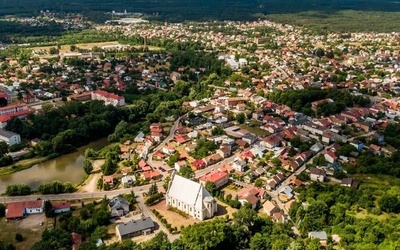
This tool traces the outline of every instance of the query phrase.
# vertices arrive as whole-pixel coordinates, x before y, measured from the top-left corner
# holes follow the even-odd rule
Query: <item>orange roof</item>
[[[71,207],[71,203],[69,202],[65,202],[61,203],[58,203],[53,205],[53,208],[56,210],[60,209],[69,208]]]
[[[120,96],[113,93],[110,93],[106,91],[100,90],[95,90],[94,93],[100,95],[104,97],[118,100],[122,99],[124,98]]]
[[[223,179],[228,178],[228,174],[225,172],[213,171],[201,177],[200,180],[204,182],[210,181],[214,183],[215,183]]]
[[[23,217],[24,209],[24,203],[22,202],[16,202],[12,203],[9,203],[7,206],[7,211],[6,218],[9,219]]]
[[[33,200],[33,201],[13,202],[8,204],[7,207],[7,213],[6,218],[9,219],[23,217],[24,213],[24,210],[27,208],[35,208],[42,207],[43,205],[43,200]]]

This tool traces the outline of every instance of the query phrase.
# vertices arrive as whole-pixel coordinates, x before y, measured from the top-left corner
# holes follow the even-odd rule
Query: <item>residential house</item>
[[[142,179],[147,180],[158,179],[162,177],[161,173],[157,170],[149,170],[151,171],[146,171],[141,173],[141,178],[144,178]]]
[[[287,216],[280,212],[276,213],[275,212],[272,216],[272,220],[276,223],[284,223],[288,221],[288,220]]]
[[[280,194],[281,194],[287,197],[287,199],[290,199],[294,197],[292,196],[294,196],[292,192],[293,192],[293,189],[288,186],[285,186],[282,190],[281,188]]]
[[[357,149],[359,151],[361,151],[364,147],[363,143],[360,141],[354,141],[350,142],[350,144],[351,145]]]
[[[205,157],[203,160],[206,164],[208,166],[212,165],[224,159],[222,157],[220,154],[216,153]]]
[[[199,179],[200,184],[204,185],[205,187],[206,182],[210,181],[211,182],[215,184],[216,188],[219,188],[227,184],[229,179],[229,176],[227,172],[214,170],[215,171],[210,172],[203,176]]]
[[[324,148],[322,144],[319,142],[316,143],[310,147],[310,150],[314,152],[315,154],[319,152]]]
[[[274,205],[271,201],[266,201],[263,205],[264,213],[265,213],[270,216],[271,216],[275,213],[281,212],[280,211],[280,209]]]
[[[188,214],[196,219],[203,220],[208,218],[212,218],[217,211],[217,202],[205,188],[202,184],[193,181],[173,173],[169,185],[166,195],[166,201],[167,205],[177,208],[179,210]],[[182,192],[183,189],[186,192]]]
[[[334,163],[338,158],[335,153],[334,153],[331,151],[327,151],[324,155],[325,161],[329,163]]]
[[[109,205],[111,212],[111,217],[113,218],[117,217],[121,217],[129,213],[130,209],[129,208],[129,203],[126,199],[121,196],[115,196],[109,201]]]
[[[144,142],[145,138],[145,135],[141,130],[135,138],[134,137],[134,142],[138,143],[143,142]]]
[[[303,125],[303,129],[315,135],[317,135],[322,136],[325,131],[329,130],[329,128],[321,126],[317,124],[310,122],[308,123]]]
[[[163,153],[170,155],[174,154],[176,151],[174,146],[172,145],[167,145],[163,147],[162,150]]]
[[[200,160],[197,160],[192,163],[192,167],[194,170],[198,170],[202,169],[206,167],[206,162],[202,159],[198,159]]]
[[[186,161],[179,161],[174,164],[174,168],[179,172],[182,167],[186,167],[187,165]]]
[[[249,133],[247,134],[245,134],[241,139],[246,142],[250,145],[251,145],[257,142],[257,138],[258,139],[256,135]]]
[[[310,170],[310,179],[314,181],[324,182],[326,177],[326,171],[323,169],[312,167]]]
[[[267,148],[272,149],[281,145],[283,139],[280,135],[274,134],[273,134],[264,138],[261,143],[267,147]]]
[[[44,201],[42,200],[33,200],[35,201],[31,201],[13,202],[9,203],[6,208],[6,219],[18,219],[30,214],[33,214],[42,213],[44,209]]]
[[[55,214],[58,214],[70,211],[71,209],[71,203],[69,202],[61,202],[63,203],[59,203],[53,204],[53,209],[55,210],[53,210]]]
[[[240,172],[244,172],[245,168],[247,167],[247,163],[244,161],[240,159],[235,159],[233,163],[232,164],[233,169],[236,171]]]
[[[114,186],[114,176],[112,175],[108,175],[110,176],[103,176],[103,186],[107,185],[109,188],[113,188]]]
[[[222,158],[226,158],[230,156],[231,154],[231,150],[230,146],[222,146],[221,148],[216,151],[216,153],[218,153]]]
[[[125,188],[133,186],[135,184],[136,180],[135,176],[131,175],[125,175],[121,178],[121,182],[122,184]]]
[[[141,218],[137,220],[132,220],[122,224],[118,224],[116,227],[116,234],[119,240],[122,241],[122,240],[130,238],[141,235],[147,235],[152,233],[155,228],[155,224],[151,218],[149,217],[144,217],[146,218]]]
[[[358,189],[359,185],[359,183],[353,179],[351,178],[345,178],[341,180],[341,186],[355,188],[353,189]]]
[[[308,233],[308,237],[312,239],[319,239],[321,246],[325,246],[327,245],[327,241],[328,239],[327,235],[325,231],[313,231]]]
[[[21,138],[19,134],[13,132],[0,129],[0,140],[5,142],[9,145],[11,146],[17,144],[21,143]]]
[[[80,245],[81,245],[82,241],[82,236],[80,234],[73,232],[71,233],[72,245],[72,250],[78,250]]]
[[[381,147],[377,145],[373,144],[370,144],[369,149],[370,151],[377,155],[381,155]]]
[[[261,199],[265,199],[266,195],[266,194],[265,190],[257,188],[244,188],[238,193],[239,201],[243,205],[246,203],[250,203],[252,209],[255,209],[257,205]]]

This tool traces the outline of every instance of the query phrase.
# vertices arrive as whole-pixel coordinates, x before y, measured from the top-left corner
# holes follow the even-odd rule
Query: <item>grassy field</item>
[[[99,47],[110,45],[116,45],[120,44],[116,41],[109,41],[111,42],[106,42],[88,43],[82,43],[74,44],[78,47],[76,48],[87,49],[91,49],[96,46]],[[31,47],[32,50],[40,50],[49,52],[49,49],[57,46],[39,46],[37,47]],[[61,53],[67,53],[71,52],[70,49],[70,45],[61,45],[59,51]]]
[[[4,219],[0,219],[0,241],[7,242],[12,242],[16,249],[28,249],[37,241],[41,239],[42,233],[46,227],[47,223],[48,224],[52,222],[47,220],[43,214],[39,214],[37,215],[31,215],[21,220],[11,221],[6,222]],[[24,239],[22,242],[16,242],[15,237],[16,232],[21,233]],[[38,224],[42,221],[46,222],[41,226]]]
[[[238,126],[242,129],[248,130],[249,132],[262,137],[268,136],[270,133],[267,131],[261,129],[257,126],[250,126],[245,124],[241,124]]]

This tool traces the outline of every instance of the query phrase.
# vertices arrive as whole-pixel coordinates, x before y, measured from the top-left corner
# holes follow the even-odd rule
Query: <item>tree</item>
[[[237,114],[236,117],[236,121],[240,123],[241,124],[243,124],[245,121],[246,117],[244,113],[242,112],[241,112]]]
[[[21,242],[25,239],[23,237],[22,234],[18,233],[17,233],[16,232],[15,239],[16,241]]]
[[[77,48],[77,46],[73,44],[71,45],[70,46],[70,51],[72,52],[76,50]]]
[[[5,212],[6,207],[5,206],[4,204],[0,204],[0,218],[4,217],[6,213]]]
[[[386,194],[382,196],[382,198],[378,201],[379,207],[380,207],[382,211],[389,212],[397,213],[400,212],[400,202],[397,196],[393,194],[387,194],[386,192]]]
[[[215,184],[216,183],[210,182],[212,181],[208,181],[204,184],[206,185],[204,186],[209,193],[213,196],[217,195],[216,194],[217,188]]]
[[[260,178],[256,179],[256,180],[254,184],[255,187],[262,187],[262,186],[264,183],[263,179]]]
[[[164,179],[163,184],[163,186],[164,190],[168,190],[169,184],[171,180],[171,178],[169,175]]]
[[[52,228],[54,229],[46,229],[42,234],[42,239],[38,242],[32,245],[31,249],[33,250],[62,249],[68,249],[72,246],[72,241],[71,236],[69,232],[65,230],[57,228]]]
[[[257,233],[251,238],[250,243],[250,249],[253,250],[267,250],[271,249],[271,242],[269,237],[260,233]]]
[[[190,92],[190,84],[187,82],[180,80],[178,80],[174,85],[173,91],[180,97],[188,96]]]
[[[189,226],[183,229],[181,234],[181,238],[184,249],[193,250],[223,249],[227,249],[224,247],[227,239],[227,235],[229,235],[229,228],[225,220],[218,218],[213,220],[205,222],[197,223]]]
[[[194,172],[192,168],[188,167],[181,167],[179,172],[179,176],[180,175],[186,178],[192,178],[194,174]]]
[[[156,183],[153,183],[149,188],[149,190],[147,194],[149,196],[154,195],[158,193],[158,187]]]
[[[0,155],[1,157],[5,155],[7,152],[8,154],[9,148],[8,144],[4,141],[0,141]]]
[[[217,136],[226,134],[222,127],[218,126],[216,126],[213,130],[212,128],[211,134],[212,132],[212,136]]]
[[[167,162],[167,164],[171,167],[173,167],[176,162],[178,162],[178,161],[180,157],[180,153],[178,151],[176,152],[172,155],[169,158]]]
[[[53,47],[52,46],[49,50],[49,54],[52,55],[54,55],[59,53],[59,50],[57,48]]]
[[[47,199],[44,203],[44,210],[46,217],[52,217],[54,214],[53,206],[51,202],[48,200]]]
[[[93,170],[93,166],[90,160],[89,159],[85,159],[83,163],[83,168],[85,172],[85,173],[89,175]]]

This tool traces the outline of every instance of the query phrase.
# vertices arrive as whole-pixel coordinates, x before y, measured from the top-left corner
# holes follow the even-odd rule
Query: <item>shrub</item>
[[[16,241],[21,242],[23,241],[23,237],[22,234],[18,233],[16,233],[15,238]]]

